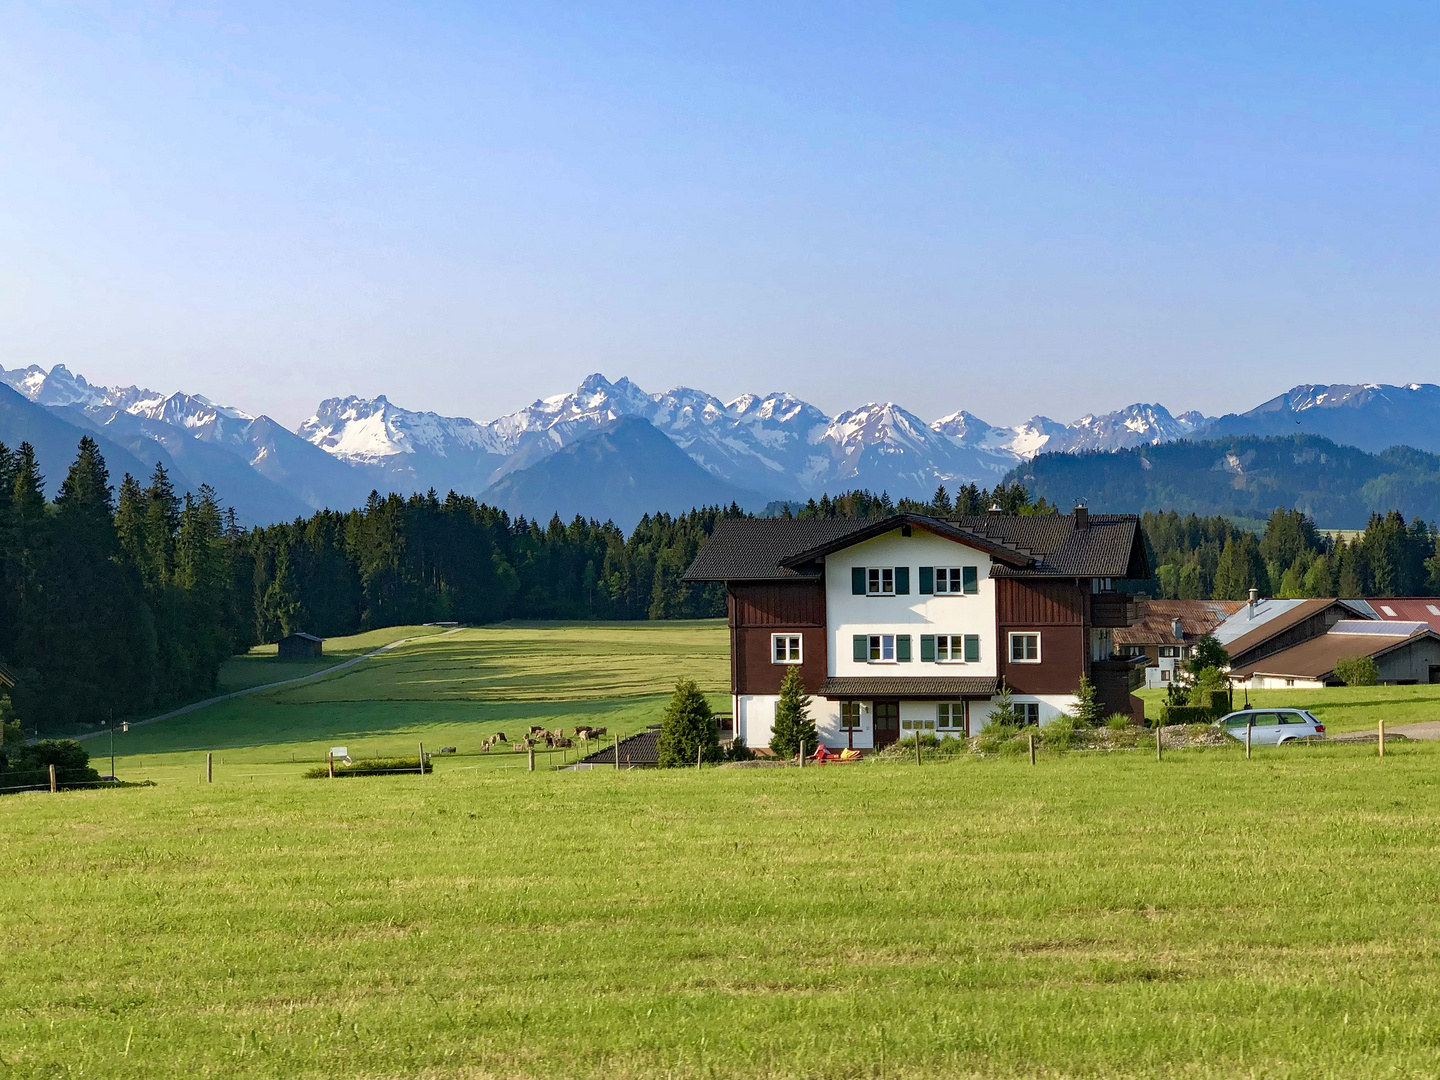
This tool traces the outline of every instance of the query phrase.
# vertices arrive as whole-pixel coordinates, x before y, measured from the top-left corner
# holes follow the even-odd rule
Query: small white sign
[[[337,758],[345,758],[349,756],[347,747],[332,747],[330,751],[331,755]]]

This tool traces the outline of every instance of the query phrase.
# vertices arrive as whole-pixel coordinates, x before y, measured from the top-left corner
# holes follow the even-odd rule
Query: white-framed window
[[[866,568],[867,580],[866,594],[873,596],[886,596],[895,595],[894,568]]]
[[[1041,659],[1040,646],[1040,634],[1027,632],[1013,632],[1009,634],[1010,654],[1010,662],[1015,663],[1039,663]]]
[[[841,713],[840,730],[845,731],[861,730],[862,703],[857,701],[841,701]]]
[[[1161,645],[1158,650],[1158,654],[1160,658],[1179,658],[1181,654],[1181,646],[1173,646]]]
[[[869,662],[894,662],[896,658],[895,651],[895,634],[869,635]]]
[[[948,731],[965,731],[967,727],[965,702],[942,702],[937,705],[937,728]]]
[[[1162,682],[1171,682],[1173,669],[1165,668],[1160,668],[1160,678]]]
[[[980,635],[937,635],[935,639],[935,661],[941,663],[975,663],[980,661]]]
[[[933,567],[933,594],[938,595],[949,595],[974,594],[978,593],[978,566],[944,567]]]
[[[802,662],[802,636],[797,634],[772,634],[772,662],[776,664],[797,664]]]
[[[1112,578],[1092,578],[1092,593],[1105,593],[1114,591]]]
[[[1039,725],[1039,702],[1020,702],[1015,704],[1016,709],[1023,725]]]

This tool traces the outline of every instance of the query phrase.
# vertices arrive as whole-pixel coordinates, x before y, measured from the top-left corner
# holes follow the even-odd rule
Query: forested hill
[[[1174,510],[1184,514],[1223,514],[1263,520],[1277,507],[1298,509],[1326,528],[1363,528],[1372,514],[1398,510],[1405,518],[1440,519],[1440,456],[1402,446],[1373,454],[1311,435],[1285,437],[1237,437],[1198,442],[1179,442],[1122,451],[1040,455],[1006,478],[1063,509],[1074,505],[1079,498],[1106,512],[1142,513]]]

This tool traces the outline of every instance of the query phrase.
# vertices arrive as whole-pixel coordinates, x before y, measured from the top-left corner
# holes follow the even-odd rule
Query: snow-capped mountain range
[[[76,427],[105,435],[142,463],[160,460],[192,487],[209,481],[251,521],[277,520],[324,506],[347,507],[361,503],[371,489],[483,495],[494,487],[518,506],[528,471],[566,447],[614,429],[622,421],[643,421],[665,435],[689,460],[742,503],[757,507],[772,499],[797,499],[859,487],[925,497],[939,484],[992,484],[1039,453],[1117,450],[1221,433],[1347,432],[1347,441],[1371,450],[1400,442],[1440,451],[1440,385],[1300,386],[1246,413],[1211,419],[1193,411],[1173,416],[1162,404],[1143,403],[1065,424],[1040,415],[1014,427],[993,426],[962,409],[928,423],[895,403],[870,403],[833,416],[789,394],[745,395],[728,402],[689,387],[649,394],[625,377],[613,382],[595,373],[575,389],[487,422],[401,408],[386,398],[335,397],[324,400],[297,431],[192,394],[96,386],[58,364],[49,371],[33,366],[0,371],[0,381],[27,402]],[[612,455],[644,442],[633,438],[607,441]],[[546,470],[546,491],[555,491],[559,459]],[[13,444],[15,437],[0,424],[0,441]],[[52,475],[66,463],[50,462]]]

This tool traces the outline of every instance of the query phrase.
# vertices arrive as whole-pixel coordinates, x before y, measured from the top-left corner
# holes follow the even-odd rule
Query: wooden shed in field
[[[279,660],[296,660],[322,657],[324,639],[310,634],[297,632],[284,637],[277,644]]]

